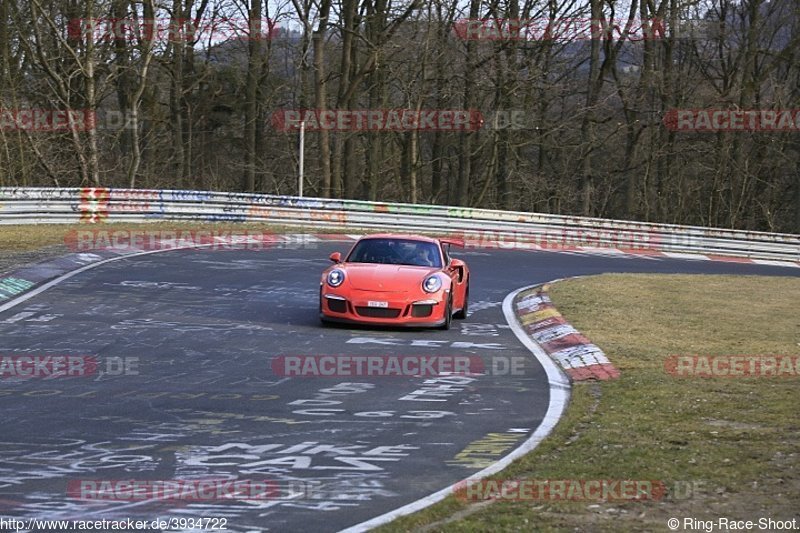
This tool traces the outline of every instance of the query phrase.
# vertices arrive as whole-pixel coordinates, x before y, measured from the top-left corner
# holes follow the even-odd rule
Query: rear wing
[[[464,248],[465,244],[464,240],[460,239],[459,239],[442,238],[438,240],[443,244],[455,246],[462,248]]]

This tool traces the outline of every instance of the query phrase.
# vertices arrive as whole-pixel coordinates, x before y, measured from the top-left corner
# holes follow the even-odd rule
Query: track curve
[[[346,249],[350,244],[322,242],[300,248],[253,251],[182,250],[121,259],[85,271],[0,314],[0,354],[93,354],[101,364],[95,376],[51,379],[0,379],[5,421],[0,443],[0,513],[5,516],[75,520],[172,517],[226,518],[229,531],[307,530],[334,531],[356,525],[427,496],[485,468],[514,450],[538,428],[546,412],[550,394],[545,371],[511,332],[500,305],[507,294],[521,286],[568,276],[611,272],[768,274],[798,276],[798,269],[732,263],[504,250],[475,250],[453,255],[467,259],[473,274],[470,316],[447,331],[320,327],[317,317],[318,276],[330,252]],[[524,361],[515,375],[456,376],[439,378],[361,377],[287,378],[274,375],[270,362],[280,355],[471,355],[498,369],[512,360]],[[281,500],[226,502],[85,501],[68,494],[68,486],[80,480],[160,480],[212,478],[267,479],[310,490]]]

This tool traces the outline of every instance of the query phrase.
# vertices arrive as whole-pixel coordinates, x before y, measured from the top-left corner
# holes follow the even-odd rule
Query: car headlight
[[[343,270],[338,269],[334,269],[328,273],[327,280],[328,285],[332,287],[336,287],[340,286],[343,282],[345,278],[345,274]]]
[[[428,293],[434,293],[438,291],[442,288],[442,281],[438,275],[432,275],[424,279],[422,286],[423,290]]]

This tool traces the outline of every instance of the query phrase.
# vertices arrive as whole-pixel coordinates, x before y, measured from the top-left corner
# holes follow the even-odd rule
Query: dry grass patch
[[[611,274],[561,282],[552,287],[551,298],[568,320],[606,352],[622,374],[619,380],[597,384],[577,384],[568,411],[553,433],[537,450],[520,460],[495,478],[662,480],[673,492],[658,502],[631,502],[625,503],[540,501],[468,505],[449,497],[445,503],[390,524],[385,530],[501,531],[624,530],[666,531],[666,520],[672,517],[693,517],[706,520],[728,517],[747,520],[799,518],[797,503],[800,499],[800,418],[797,414],[799,378],[677,378],[664,371],[664,359],[673,354],[730,355],[767,354],[800,355],[800,278],[716,276]],[[675,494],[677,488],[694,487],[691,494]]]

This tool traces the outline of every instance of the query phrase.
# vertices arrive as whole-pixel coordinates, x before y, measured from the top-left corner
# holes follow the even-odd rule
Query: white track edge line
[[[444,499],[455,492],[455,488],[466,481],[471,481],[492,475],[507,467],[511,462],[535,449],[543,439],[551,433],[564,413],[570,397],[570,381],[550,357],[527,334],[519,323],[512,306],[514,299],[520,292],[544,285],[536,284],[517,289],[506,296],[502,305],[505,319],[521,343],[532,352],[546,372],[550,389],[550,396],[548,408],[542,421],[531,436],[517,448],[492,465],[462,480],[423,498],[374,518],[342,530],[341,533],[351,533],[362,532],[385,524],[397,518],[419,511]]]
[[[185,248],[175,248],[171,249],[136,252],[117,256],[94,262],[79,268],[65,273],[37,287],[14,298],[0,306],[0,312],[10,309],[20,304],[69,278],[86,271],[104,264],[126,258],[135,257],[156,253],[190,248],[190,246]],[[192,246],[191,248],[199,247],[200,246]],[[201,245],[205,247],[211,245]]]

